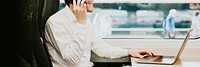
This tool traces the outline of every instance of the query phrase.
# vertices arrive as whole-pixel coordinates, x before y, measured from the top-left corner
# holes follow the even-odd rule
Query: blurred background
[[[164,35],[164,31],[162,28],[163,21],[164,21],[168,14],[170,9],[176,9],[177,11],[178,12],[176,17],[175,18],[175,28],[176,34],[175,32],[176,37],[174,38],[184,38],[186,34],[186,33],[190,28],[191,24],[191,20],[194,15],[194,11],[199,10],[200,8],[199,3],[122,3],[108,3],[105,2],[101,3],[95,3],[93,4],[95,9],[94,12],[90,13],[88,13],[88,16],[92,19],[92,23],[100,25],[99,28],[104,28],[108,29],[111,28],[111,30],[104,31],[105,33],[103,34],[106,34],[101,37],[106,38],[163,38],[169,38]],[[64,8],[65,4],[61,1],[60,5],[60,9]],[[101,22],[101,23],[104,22],[103,24],[97,24]],[[111,26],[108,25],[112,24],[111,25]],[[110,20],[111,17],[111,22]]]

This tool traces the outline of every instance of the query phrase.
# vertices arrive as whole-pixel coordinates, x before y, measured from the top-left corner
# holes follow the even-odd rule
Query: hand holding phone
[[[77,3],[76,0],[73,0],[73,4],[71,8],[72,10],[72,11],[76,17],[78,23],[85,24],[87,20],[87,15],[86,14],[87,12],[85,0],[77,0]]]

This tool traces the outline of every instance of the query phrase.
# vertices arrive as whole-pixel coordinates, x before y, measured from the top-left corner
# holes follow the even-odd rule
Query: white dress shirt
[[[193,17],[191,21],[192,21],[191,27],[193,30],[191,33],[192,36],[195,37],[200,37],[200,18],[196,16],[194,17]]]
[[[112,31],[111,28],[112,30],[112,19],[109,15],[102,12],[98,12],[100,13],[96,13],[94,16],[93,20],[92,21],[93,26],[94,24],[95,32],[97,32],[102,38],[107,37],[111,35]]]
[[[118,47],[112,46],[103,41],[94,31],[92,25],[88,19],[88,22],[85,24],[78,24],[75,16],[72,12],[68,6],[67,6],[63,9],[62,9],[53,15],[47,20],[45,30],[46,31],[50,30],[53,35],[54,36],[52,36],[55,41],[53,41],[48,32],[44,33],[46,34],[46,39],[51,43],[47,43],[48,50],[52,58],[52,63],[54,67],[92,67],[94,63],[90,62],[91,50],[96,54],[101,57],[114,58],[120,58],[126,56],[128,56],[128,49],[123,49]]]

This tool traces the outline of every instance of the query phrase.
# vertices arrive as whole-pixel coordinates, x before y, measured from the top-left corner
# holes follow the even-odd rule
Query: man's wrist
[[[131,50],[130,48],[128,51],[128,56],[132,56],[131,55],[133,52],[132,48]]]

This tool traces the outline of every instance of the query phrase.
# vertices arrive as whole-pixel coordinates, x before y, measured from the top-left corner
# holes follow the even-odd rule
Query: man
[[[191,25],[191,29],[193,29],[191,33],[191,37],[192,36],[196,38],[200,38],[200,24],[199,11],[194,11],[194,16],[191,20],[192,24]]]
[[[47,45],[49,52],[52,58],[52,63],[54,67],[92,67],[94,63],[90,62],[91,51],[92,51],[96,54],[101,57],[114,58],[119,58],[127,56],[129,56],[129,55],[133,57],[143,58],[143,55],[140,54],[147,54],[151,56],[155,56],[153,53],[147,50],[139,51],[135,51],[127,49],[124,49],[117,47],[112,46],[103,41],[94,31],[92,25],[89,20],[86,14],[86,12],[92,12],[93,10],[93,3],[92,5],[93,0],[84,0],[80,1],[70,0],[65,0],[65,2],[67,5],[65,8],[59,11],[53,15],[47,20],[46,27],[46,35],[47,41],[51,42],[48,44]],[[49,28],[54,37],[52,38],[56,41],[52,41],[51,35],[49,35]]]
[[[174,20],[177,14],[177,13],[176,9],[170,9],[169,13],[166,19],[165,20],[164,26],[165,32],[169,37],[170,38],[175,38],[175,30],[174,32],[175,28],[175,20]]]

